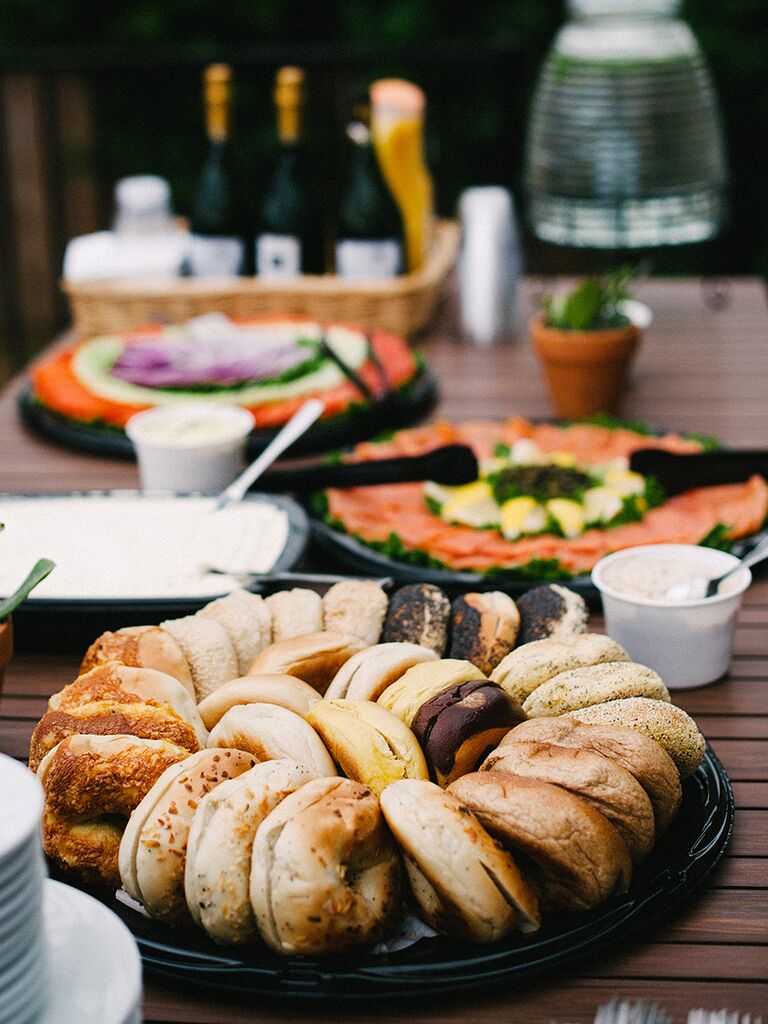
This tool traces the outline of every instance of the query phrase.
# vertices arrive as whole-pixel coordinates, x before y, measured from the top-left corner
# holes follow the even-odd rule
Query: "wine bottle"
[[[346,183],[342,191],[337,211],[336,271],[339,276],[353,280],[379,280],[393,278],[404,271],[403,223],[399,209],[383,178],[373,146],[367,121],[367,110],[358,107],[355,119],[348,125],[346,133],[351,145],[350,163]]]
[[[243,271],[245,251],[244,238],[237,232],[237,213],[233,178],[230,168],[229,138],[231,97],[231,69],[225,64],[213,64],[204,70],[204,96],[207,134],[209,142],[209,149],[200,176],[190,215],[191,244],[187,263],[189,271],[193,276],[235,276]]]
[[[277,128],[280,148],[274,172],[261,204],[255,251],[256,274],[267,279],[287,279],[303,274],[322,274],[324,269],[324,244],[323,217],[313,188],[310,164],[302,140],[302,117],[304,102],[304,72],[301,68],[285,67],[278,70],[274,95],[277,117]]]

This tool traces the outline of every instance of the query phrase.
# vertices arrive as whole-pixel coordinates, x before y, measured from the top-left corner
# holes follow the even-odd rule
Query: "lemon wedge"
[[[442,505],[442,518],[448,521],[478,528],[486,526],[499,525],[499,507],[494,499],[490,485],[485,481],[480,480],[470,484],[454,488],[453,493],[448,501]]]
[[[603,476],[603,485],[609,488],[622,497],[627,497],[633,495],[642,495],[645,491],[645,478],[640,474],[629,470],[609,469]]]
[[[584,531],[585,518],[582,506],[574,500],[566,498],[555,498],[547,501],[546,506],[547,511],[557,523],[566,539],[577,536]]]
[[[526,533],[534,533],[539,532],[545,528],[547,520],[546,510],[531,497],[523,496],[507,500],[501,507],[501,529],[506,540],[513,540]]]
[[[588,489],[583,494],[583,507],[584,519],[587,524],[609,522],[622,510],[623,504],[621,497],[616,491],[605,486],[601,486]]]

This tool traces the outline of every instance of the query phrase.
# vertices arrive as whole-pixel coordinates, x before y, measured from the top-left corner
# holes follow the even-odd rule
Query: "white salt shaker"
[[[462,228],[462,244],[459,259],[459,294],[462,325],[467,335],[477,344],[487,344],[511,336],[513,330],[517,289],[522,270],[522,254],[513,198],[507,189],[499,186],[479,186],[464,190],[459,202],[459,212]]]

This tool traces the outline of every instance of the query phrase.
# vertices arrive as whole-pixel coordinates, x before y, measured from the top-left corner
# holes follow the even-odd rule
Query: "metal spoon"
[[[718,577],[712,578],[701,576],[691,576],[673,585],[664,592],[664,599],[671,601],[681,601],[712,597],[718,593],[721,583],[744,567],[750,567],[768,558],[768,538],[765,538],[759,543],[732,568]]]

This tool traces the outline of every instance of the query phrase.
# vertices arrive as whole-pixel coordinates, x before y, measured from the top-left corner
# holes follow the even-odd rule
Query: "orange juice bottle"
[[[371,100],[371,128],[374,145],[383,176],[399,207],[403,219],[407,266],[410,273],[424,266],[431,243],[434,223],[433,183],[426,164],[424,153],[424,125],[425,95],[419,87],[403,79],[382,79],[373,83],[370,90]]]

